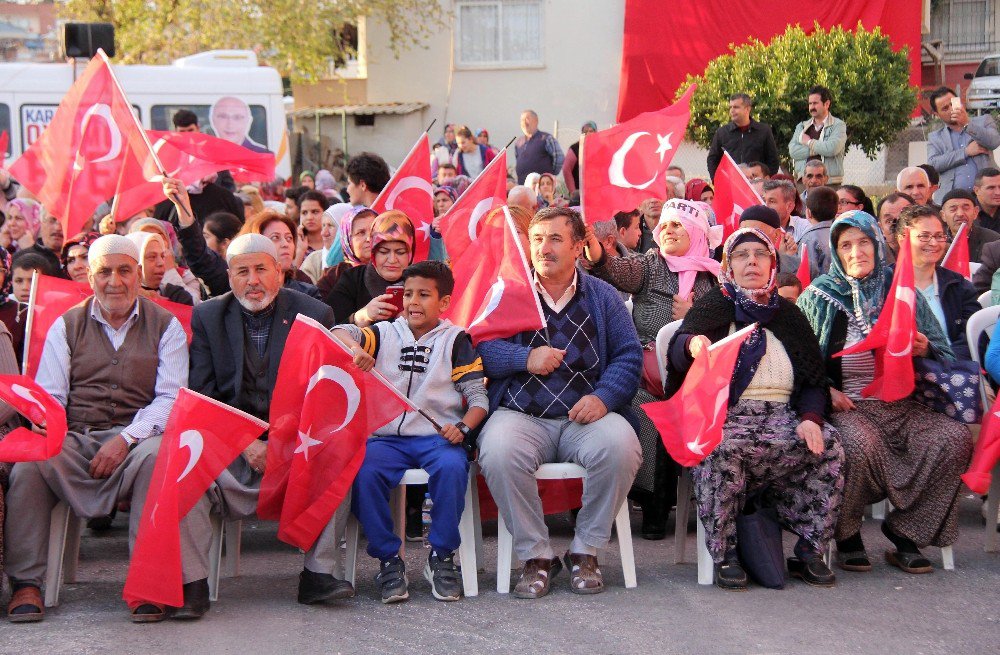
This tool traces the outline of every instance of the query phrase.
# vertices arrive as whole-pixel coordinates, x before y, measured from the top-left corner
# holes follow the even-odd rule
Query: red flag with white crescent
[[[611,128],[586,135],[581,141],[581,202],[584,217],[588,224],[611,219],[618,211],[631,211],[647,198],[666,199],[665,174],[685,134],[690,117],[690,101],[697,85],[692,85],[676,103],[657,112],[647,112]]]
[[[724,240],[728,238],[739,226],[740,217],[745,209],[754,205],[763,205],[764,203],[742,171],[727,151],[723,151],[723,155],[713,180],[713,188],[715,193],[712,205],[716,215],[717,224],[724,226]]]
[[[323,325],[300,314],[292,326],[282,357],[270,409],[270,428],[265,473],[261,485],[257,514],[262,519],[279,519],[279,539],[307,551],[328,523],[346,495],[364,458],[366,441],[371,434],[409,409],[406,399],[381,379],[358,368],[349,352]]]
[[[482,222],[482,231],[453,266],[455,285],[451,305],[443,315],[457,325],[465,327],[475,345],[486,340],[509,337],[524,331],[542,329],[546,321],[534,286],[531,271],[508,209],[504,205],[501,211],[495,212]]]
[[[10,173],[20,184],[33,193],[50,213],[58,218],[67,237],[81,232],[98,206],[116,194],[116,190],[141,185],[159,173],[145,135],[134,114],[132,107],[115,78],[109,61],[103,51],[99,51],[62,99],[50,123],[38,138],[10,168]]]
[[[371,208],[379,214],[392,209],[400,210],[408,216],[414,227],[416,240],[414,262],[424,261],[428,258],[430,245],[430,231],[434,217],[433,204],[433,185],[431,181],[430,148],[428,136],[426,132],[420,137],[387,184],[374,201]]]
[[[969,243],[967,224],[963,222],[957,231],[949,248],[941,263],[943,267],[954,272],[958,273],[971,281],[972,277],[970,264]]]
[[[908,397],[915,389],[915,382],[912,350],[916,332],[916,297],[911,247],[900,247],[892,282],[879,316],[869,335],[856,344],[832,356],[836,357],[871,350],[875,351],[875,375],[872,383],[862,390],[862,397],[874,397],[885,402],[891,402]],[[910,244],[908,229],[903,244]]]
[[[182,387],[171,410],[158,452],[130,563],[122,598],[133,608],[143,603],[151,602],[176,607],[183,605],[182,568],[179,523],[202,497],[215,480],[267,427],[267,423],[237,409]]]
[[[9,404],[32,423],[38,426],[44,426],[46,434],[42,435],[23,427],[18,427],[4,436],[0,443],[0,462],[18,462],[47,460],[60,452],[67,432],[67,421],[64,407],[53,397],[32,379],[22,375],[2,375],[0,379],[0,400]]]
[[[757,323],[750,325],[702,350],[694,359],[679,390],[667,400],[643,404],[643,408],[656,427],[667,450],[673,459],[683,466],[694,466],[708,456],[721,441],[729,402],[731,380],[741,345],[756,327]]]
[[[481,222],[490,212],[506,203],[507,187],[507,175],[506,150],[499,153],[473,181],[441,219],[440,230],[448,256],[453,262],[458,260],[482,230]]]

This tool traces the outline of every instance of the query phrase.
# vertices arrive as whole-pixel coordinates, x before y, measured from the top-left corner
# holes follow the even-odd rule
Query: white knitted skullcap
[[[102,236],[93,242],[88,252],[88,261],[94,262],[105,256],[110,255],[119,254],[129,256],[138,263],[140,261],[139,248],[133,240],[121,235],[112,234]]]
[[[269,255],[277,261],[278,256],[276,247],[270,239],[260,234],[252,233],[247,233],[239,236],[232,240],[227,249],[226,254],[226,258],[227,264],[231,263],[232,259],[238,255],[261,253]]]

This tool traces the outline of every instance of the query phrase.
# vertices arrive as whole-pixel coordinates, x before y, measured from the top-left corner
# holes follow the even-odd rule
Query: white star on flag
[[[672,132],[664,136],[658,134],[656,135],[659,142],[659,146],[655,153],[660,156],[660,161],[662,162],[667,152],[673,148],[670,142],[670,138],[672,137]]]
[[[708,444],[708,442],[700,442],[698,437],[695,440],[687,443],[687,448],[692,452],[703,457],[704,453],[704,446]]]
[[[299,445],[292,454],[303,453],[306,461],[308,462],[309,448],[321,444],[322,441],[311,438],[308,433],[298,432],[299,441]],[[311,425],[308,431],[311,432]]]

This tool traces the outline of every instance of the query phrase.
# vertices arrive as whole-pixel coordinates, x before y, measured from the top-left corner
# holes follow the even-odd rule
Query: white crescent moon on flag
[[[911,316],[915,314],[916,297],[913,289],[906,287],[898,286],[895,293],[895,298],[901,301],[909,307],[911,311]],[[886,351],[889,355],[895,357],[904,357],[909,356],[912,351],[912,338],[907,342],[907,347],[898,352],[890,350],[887,345]]]
[[[340,386],[344,391],[347,398],[347,408],[343,422],[333,432],[341,430],[353,420],[360,403],[360,391],[352,377],[344,370],[334,365],[322,365],[310,379],[307,385],[306,397],[321,380],[328,380]]]
[[[651,134],[648,132],[637,132],[628,136],[622,145],[613,156],[608,170],[609,180],[613,185],[624,188],[646,189],[655,181],[659,175],[658,171],[649,181],[639,185],[633,184],[627,180],[624,174],[624,170],[625,158],[637,140],[643,136]]]
[[[468,234],[471,241],[477,240],[477,231],[478,223],[490,208],[494,199],[492,196],[481,200],[476,204],[471,213],[468,225]]]
[[[499,305],[502,299],[505,288],[505,283],[502,277],[498,276],[497,281],[490,287],[490,297],[484,310],[472,321],[468,327],[470,329],[476,325],[486,320]]]
[[[82,118],[81,125],[81,135],[85,135],[92,117],[97,116],[101,117],[107,123],[111,138],[111,143],[108,152],[104,155],[96,159],[88,160],[92,163],[97,163],[111,160],[117,158],[121,151],[122,147],[122,135],[118,127],[113,120],[111,116],[111,109],[109,105],[101,103],[97,103],[89,107]]]
[[[195,159],[192,155],[182,152],[181,159],[185,156],[187,156],[188,160],[185,165],[178,162],[178,166],[173,170],[167,172],[167,176],[172,178],[177,176],[183,166],[191,163]],[[162,137],[153,144],[152,149],[158,156],[161,149],[168,141]],[[160,181],[159,179],[154,181]]]
[[[190,453],[188,462],[184,469],[177,479],[178,483],[189,474],[199,460],[202,454],[204,446],[204,439],[201,433],[196,430],[186,430],[180,434],[178,449],[184,448],[188,448]]]
[[[42,402],[35,397],[32,390],[21,385],[14,383],[10,385],[13,393],[33,404],[42,413],[43,417],[45,413],[45,408]]]
[[[399,181],[394,187],[387,197],[385,205],[387,210],[394,209],[395,202],[400,194],[410,189],[418,189],[423,191],[427,194],[429,198],[433,198],[433,187],[429,181],[415,176],[407,176]]]

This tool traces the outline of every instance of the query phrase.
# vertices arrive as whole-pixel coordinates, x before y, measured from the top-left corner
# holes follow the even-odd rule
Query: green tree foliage
[[[298,82],[324,76],[330,61],[342,61],[352,53],[349,43],[338,36],[364,16],[377,17],[388,25],[395,54],[410,46],[418,45],[442,26],[442,10],[438,0],[67,0],[60,8],[60,19],[84,22],[109,22],[115,26],[118,63],[166,64],[176,58],[211,49],[254,49],[262,61]]]
[[[732,49],[732,53],[718,57],[709,64],[703,76],[690,76],[677,92],[678,98],[691,82],[699,85],[693,99],[689,137],[708,148],[716,128],[729,121],[728,99],[731,94],[745,92],[755,100],[753,117],[772,126],[779,152],[787,158],[787,143],[791,140],[796,124],[808,118],[807,104],[808,88],[818,84],[830,88],[832,96],[831,113],[847,123],[848,145],[859,145],[870,158],[906,127],[917,102],[918,88],[909,85],[909,63],[905,51],[893,52],[889,39],[878,29],[867,31],[860,24],[852,32],[837,26],[826,32],[818,24],[809,36],[798,26],[791,26],[768,45],[756,40]]]

